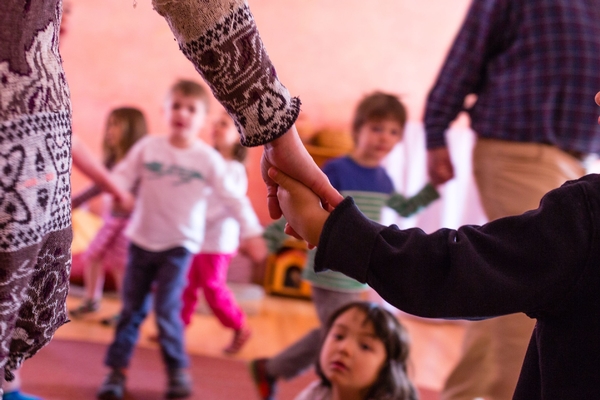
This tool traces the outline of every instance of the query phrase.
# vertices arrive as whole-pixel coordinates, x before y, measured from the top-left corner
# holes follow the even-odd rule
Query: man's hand
[[[453,178],[454,178],[454,171],[449,152],[447,147],[442,147],[430,150],[429,150],[427,160],[429,177],[432,185],[437,186],[445,183]]]
[[[289,226],[303,239],[313,246],[317,245],[325,222],[329,216],[329,212],[322,208],[320,199],[313,191],[301,183],[278,170],[272,167],[269,171],[269,175],[279,187],[277,194],[278,201]]]
[[[277,196],[277,183],[269,176],[268,172],[271,167],[275,167],[286,174],[310,188],[322,201],[326,208],[337,206],[344,198],[333,187],[326,176],[315,163],[302,143],[294,125],[287,133],[272,142],[265,144],[261,164],[261,172],[268,189],[268,207],[271,218],[276,219],[280,218],[282,213]]]

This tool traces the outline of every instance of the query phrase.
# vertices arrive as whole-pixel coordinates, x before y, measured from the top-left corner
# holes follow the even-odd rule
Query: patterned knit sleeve
[[[244,0],[153,0],[153,5],[157,12],[165,18],[174,34],[181,50],[208,84],[217,99],[233,118],[241,135],[241,143],[245,146],[256,146],[265,144],[281,136],[291,128],[297,118],[300,107],[300,99],[291,97],[288,91],[278,79],[275,69],[267,54],[249,7]]]

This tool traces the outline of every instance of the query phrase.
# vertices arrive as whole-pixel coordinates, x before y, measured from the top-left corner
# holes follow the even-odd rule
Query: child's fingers
[[[300,184],[289,176],[278,169],[273,167],[271,167],[268,172],[270,178],[276,183],[287,191],[289,192],[294,186],[294,184]]]
[[[284,231],[286,234],[300,240],[305,240],[287,223],[286,223]]]

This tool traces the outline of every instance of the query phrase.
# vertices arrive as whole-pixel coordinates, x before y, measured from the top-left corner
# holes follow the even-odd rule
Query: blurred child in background
[[[188,371],[189,359],[185,351],[181,310],[181,300],[191,256],[200,251],[204,237],[206,219],[207,201],[210,196],[218,196],[241,224],[241,237],[250,237],[261,234],[262,228],[256,219],[252,220],[251,206],[247,198],[227,186],[225,162],[218,152],[197,137],[205,123],[208,106],[208,92],[195,81],[179,80],[169,90],[165,104],[165,116],[169,131],[167,136],[149,136],[139,141],[114,169],[113,175],[129,190],[137,186],[137,194],[135,204],[126,233],[130,240],[128,260],[123,283],[123,305],[113,341],[106,354],[105,365],[111,368],[97,394],[99,399],[117,400],[124,398],[126,374],[139,333],[139,326],[148,315],[152,288],[154,310],[159,332],[159,342],[168,379],[165,397],[170,399],[190,397],[192,390],[192,382]]]
[[[246,322],[245,316],[226,284],[228,267],[240,244],[240,224],[227,206],[216,196],[210,196],[208,202],[205,236],[200,253],[194,256],[189,270],[187,286],[183,292],[181,317],[185,325],[189,325],[198,299],[198,290],[202,289],[208,305],[223,325],[234,330],[233,340],[223,351],[228,354],[238,353],[251,335],[251,331]],[[225,185],[241,197],[246,195],[248,184],[244,163],[248,150],[239,143],[239,135],[232,120],[226,112],[222,112],[213,128],[214,148],[225,158]],[[266,256],[266,249],[262,236],[254,236],[250,238],[242,238],[244,248],[253,261],[262,261]],[[251,219],[258,220],[253,210],[250,208],[245,211],[254,213]]]
[[[128,240],[124,234],[124,230],[129,220],[129,212],[118,204],[113,202],[109,211],[103,215],[104,223],[87,249],[83,257],[84,267],[84,282],[87,296],[77,308],[70,310],[70,315],[75,318],[97,311],[100,306],[104,284],[105,273],[108,269],[112,272],[116,286],[120,290],[127,256]],[[110,170],[125,157],[129,150],[136,142],[147,134],[147,126],[144,114],[137,108],[124,107],[112,110],[107,119],[103,144],[103,158],[104,166]],[[74,208],[91,199],[102,192],[101,187],[96,184],[73,198],[72,204]]]
[[[395,210],[400,215],[407,218],[440,197],[435,188],[428,183],[419,193],[408,199],[395,191],[392,181],[382,165],[384,159],[402,139],[407,116],[406,109],[396,96],[380,92],[375,92],[363,98],[356,108],[352,126],[352,134],[355,146],[349,155],[328,161],[322,169],[332,184],[343,196],[353,196],[360,210],[369,218],[380,222],[382,209],[387,206]],[[318,355],[322,332],[322,328],[335,310],[348,303],[359,300],[364,297],[367,286],[338,272],[328,271],[316,274],[313,267],[315,251],[310,251],[307,264],[304,270],[304,278],[310,281],[312,288],[312,297],[321,326],[311,331],[298,341],[277,355],[269,359],[258,359],[251,362],[250,367],[262,400],[273,400],[277,378],[291,379],[313,365]],[[271,229],[282,231],[286,221],[283,218],[267,228],[265,233],[268,241],[278,237]]]

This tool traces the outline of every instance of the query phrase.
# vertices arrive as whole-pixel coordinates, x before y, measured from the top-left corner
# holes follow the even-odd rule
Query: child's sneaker
[[[99,310],[100,306],[100,301],[92,299],[85,299],[78,307],[69,311],[69,315],[74,318],[80,318],[86,314],[95,312]]]
[[[43,400],[39,397],[23,393],[19,390],[15,390],[15,391],[6,392],[2,397],[0,397],[3,400]]]
[[[104,381],[100,387],[97,393],[97,398],[100,400],[122,400],[124,397],[126,376],[120,371],[116,369],[112,369],[106,377]]]
[[[276,378],[272,377],[267,373],[266,366],[268,359],[263,358],[261,359],[256,359],[251,361],[249,366],[252,378],[255,385],[258,391],[261,400],[275,400],[276,382]]]
[[[230,345],[226,347],[223,351],[227,354],[235,354],[239,352],[249,339],[252,333],[250,328],[244,326],[240,329],[235,331],[233,339]]]
[[[190,376],[188,372],[184,369],[179,368],[177,369],[172,369],[168,370],[168,386],[167,391],[165,397],[168,399],[178,399],[185,398],[189,397],[192,393],[192,381]]]

